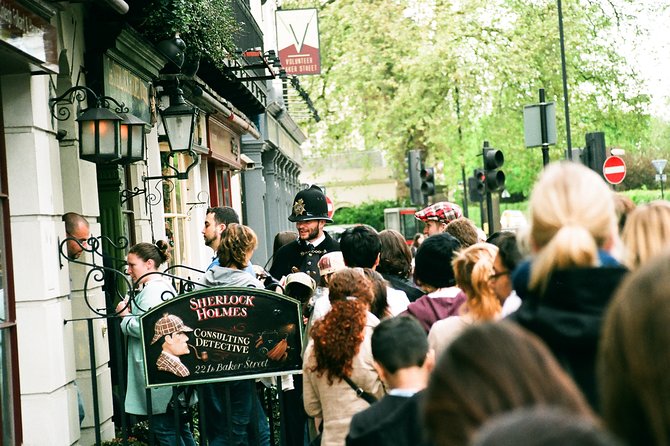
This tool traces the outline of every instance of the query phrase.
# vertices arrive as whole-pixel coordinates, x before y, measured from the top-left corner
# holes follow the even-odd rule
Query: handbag
[[[360,387],[355,383],[348,377],[344,376],[343,378],[355,392],[356,392],[357,396],[361,398],[367,402],[372,405],[373,403],[377,402],[377,398],[373,395],[367,392]]]

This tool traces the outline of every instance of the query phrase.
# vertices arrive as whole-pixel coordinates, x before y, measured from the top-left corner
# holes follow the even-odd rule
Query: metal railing
[[[114,249],[126,250],[129,241],[123,236],[116,243],[104,236],[87,239],[87,246],[76,239],[68,237],[59,244],[60,257],[71,263],[83,265],[89,268],[84,278],[83,293],[86,305],[94,315],[89,317],[67,319],[64,323],[86,323],[89,345],[90,372],[95,445],[118,444],[135,446],[145,443],[150,446],[156,444],[153,435],[153,416],[139,417],[125,413],[124,404],[127,382],[125,348],[117,348],[125,345],[125,338],[120,329],[121,318],[116,310],[116,304],[126,298],[129,305],[135,305],[136,286],[148,275],[160,275],[169,279],[178,294],[193,291],[196,286],[208,288],[192,280],[176,275],[175,270],[203,274],[204,271],[184,265],[173,265],[164,272],[149,272],[133,283],[125,273],[119,270],[127,262],[104,255],[101,245],[109,243]],[[99,319],[106,319],[109,327],[110,367],[117,383],[112,382],[114,407],[112,420],[115,425],[116,436],[112,443],[102,441],[99,388],[96,359],[97,355],[94,339],[94,322]],[[259,416],[268,420],[270,445],[281,446],[285,444],[285,424],[282,420],[284,401],[281,380],[277,378],[272,386],[256,386],[257,396],[261,399],[262,413],[255,411],[249,421],[251,445],[261,445],[258,429]],[[230,434],[233,430],[233,425],[230,394],[226,385],[222,386],[226,420],[208,420],[204,404],[203,385],[192,385],[198,402],[183,413],[178,410],[173,411],[175,427],[180,426],[185,417],[198,444],[204,446],[208,444],[206,432],[208,423],[225,423]],[[88,292],[91,281],[101,283],[106,296],[104,309],[93,304]],[[80,245],[83,251],[89,253],[92,259],[91,263],[76,259],[69,259],[66,253],[69,240]],[[178,407],[178,386],[174,386],[171,405]],[[147,413],[152,414],[150,392],[147,388]],[[172,293],[164,293],[163,301],[175,297]],[[104,278],[114,278],[110,282]],[[230,381],[225,384],[238,382]],[[179,429],[175,428],[178,436]]]

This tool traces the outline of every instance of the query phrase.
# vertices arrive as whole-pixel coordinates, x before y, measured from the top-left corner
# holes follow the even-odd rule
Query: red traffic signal
[[[421,191],[423,195],[430,196],[435,194],[434,175],[434,167],[425,167],[420,170],[421,182]]]

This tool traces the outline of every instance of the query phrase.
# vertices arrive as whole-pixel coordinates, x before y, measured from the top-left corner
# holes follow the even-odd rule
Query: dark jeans
[[[294,390],[290,390],[284,391],[284,408],[286,413],[283,420],[285,426],[286,442],[287,446],[305,446],[305,435],[307,415],[304,409],[303,398],[303,376],[300,374],[295,374],[293,377]]]
[[[152,416],[152,428],[156,441],[159,446],[195,446],[195,442],[186,420],[180,419],[179,434],[179,439],[176,438],[175,433],[175,419],[173,413],[168,413],[164,414],[156,414]]]
[[[206,418],[206,433],[209,446],[239,446],[251,444],[258,444],[262,446],[270,446],[269,425],[257,395],[254,380],[243,380],[226,383],[206,384],[201,386],[200,393],[205,408]],[[230,430],[225,397],[227,387],[230,397]],[[250,440],[248,433],[256,431],[259,438]]]

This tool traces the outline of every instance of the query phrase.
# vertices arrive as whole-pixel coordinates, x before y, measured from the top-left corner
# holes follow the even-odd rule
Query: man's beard
[[[204,239],[205,245],[208,247],[212,247],[212,246],[215,242],[216,241],[216,237],[207,238],[205,235]]]
[[[317,226],[312,230],[311,230],[306,238],[303,238],[301,235],[301,239],[308,241],[316,239],[319,235],[319,226]]]

